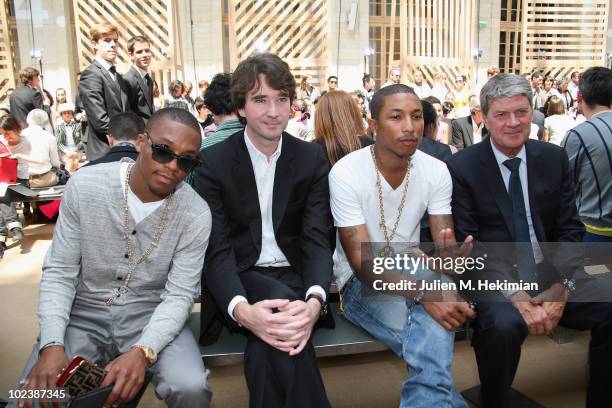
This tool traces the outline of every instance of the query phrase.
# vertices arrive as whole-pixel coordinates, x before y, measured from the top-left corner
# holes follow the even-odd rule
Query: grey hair
[[[42,127],[46,127],[49,123],[49,119],[47,114],[44,110],[40,109],[35,109],[30,111],[26,117],[26,121],[28,125],[36,125]]]
[[[496,99],[502,97],[511,97],[519,95],[523,95],[527,97],[530,108],[533,108],[532,103],[533,96],[530,83],[522,76],[514,74],[498,74],[487,81],[480,93],[480,97],[481,109],[484,115],[488,114],[490,104]]]

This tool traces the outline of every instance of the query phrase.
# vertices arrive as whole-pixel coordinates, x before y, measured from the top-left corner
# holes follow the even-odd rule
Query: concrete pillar
[[[369,26],[368,22],[369,4],[367,0],[329,0],[328,5],[328,36],[329,40],[326,77],[335,74],[339,79],[339,90],[354,91],[362,86],[361,80],[364,73],[364,49],[369,48]],[[357,12],[353,31],[349,30],[349,25],[347,21],[347,16],[351,9],[353,2],[357,5]],[[324,81],[320,87],[322,91],[327,89]]]
[[[217,73],[223,72],[223,38],[222,15],[222,2],[218,0],[179,0],[179,9],[180,31],[183,55],[184,78],[194,83],[194,88],[197,92],[197,81],[204,79],[209,81]],[[194,91],[191,96],[196,96]]]
[[[498,66],[499,62],[499,39],[501,16],[501,6],[499,1],[477,0],[478,16],[476,23],[477,29],[480,22],[486,24],[486,28],[478,29],[476,33],[477,43],[476,48],[482,49],[482,56],[478,59],[474,59],[473,85],[472,89],[481,89],[487,79],[486,71],[489,66]]]
[[[66,89],[68,98],[74,101],[75,93],[75,77],[77,64],[74,53],[76,49],[73,38],[74,27],[70,22],[71,10],[71,2],[67,0],[50,1],[40,0],[31,0],[31,11],[27,0],[14,0],[16,23],[18,39],[18,50],[20,65],[18,69],[28,66],[33,66],[42,71],[43,77],[43,86],[55,97],[55,90],[60,87]],[[40,63],[31,57],[31,51],[36,50],[41,51],[41,58]]]

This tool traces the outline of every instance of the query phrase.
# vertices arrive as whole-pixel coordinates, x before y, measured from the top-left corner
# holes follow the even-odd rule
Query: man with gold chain
[[[370,104],[371,115],[370,126],[377,134],[376,145],[348,154],[332,168],[329,178],[332,211],[339,241],[334,258],[334,274],[337,285],[342,291],[345,317],[384,343],[406,361],[410,377],[403,385],[400,407],[466,407],[465,402],[452,386],[451,368],[454,333],[475,311],[453,291],[441,292],[419,290],[420,281],[448,282],[448,277],[422,267],[409,271],[410,279],[387,268],[382,274],[368,267],[373,258],[392,260],[404,248],[419,244],[420,221],[427,209],[434,243],[444,246],[455,245],[451,209],[452,181],[444,163],[417,150],[423,132],[424,122],[421,102],[412,89],[404,85],[394,84],[379,90],[374,96]],[[414,287],[395,293],[377,291],[381,282],[397,284],[407,280],[416,283]],[[466,247],[470,246],[472,238],[467,238]]]
[[[44,260],[38,313],[40,326],[40,335],[20,380],[23,390],[53,389],[58,375],[75,355],[80,355],[107,371],[102,386],[115,384],[104,406],[113,407],[132,399],[141,388],[147,366],[152,367],[156,393],[171,407],[208,407],[211,396],[207,382],[208,371],[204,368],[197,344],[186,322],[199,289],[202,266],[211,228],[211,215],[207,204],[183,179],[199,161],[196,156],[201,142],[199,124],[188,111],[170,108],[157,111],[148,122],[141,152],[135,163],[130,159],[84,168],[73,175],[66,187],[52,244]],[[20,401],[18,406],[31,405],[31,401]]]

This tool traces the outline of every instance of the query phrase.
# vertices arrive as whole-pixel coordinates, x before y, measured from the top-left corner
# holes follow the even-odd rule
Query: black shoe
[[[21,228],[17,227],[10,229],[12,240],[15,241],[21,241],[24,237],[24,235]]]
[[[3,258],[5,249],[5,245],[2,241],[0,244],[0,261]]]

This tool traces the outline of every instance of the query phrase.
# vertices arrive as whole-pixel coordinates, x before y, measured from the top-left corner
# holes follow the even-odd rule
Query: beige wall
[[[479,89],[483,86],[487,79],[486,71],[489,66],[498,66],[499,62],[499,44],[501,9],[499,1],[490,1],[480,0],[480,7],[478,19],[475,23],[478,28],[479,21],[486,23],[487,28],[477,31],[477,37],[479,40],[479,45],[475,44],[473,48],[479,47],[482,51],[482,57],[474,62],[474,69],[473,76],[474,80],[473,89]]]

